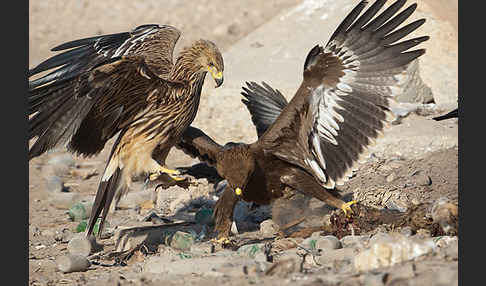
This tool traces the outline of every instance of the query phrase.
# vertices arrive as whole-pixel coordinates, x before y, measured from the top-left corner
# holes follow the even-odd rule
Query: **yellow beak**
[[[236,196],[237,194],[239,197],[242,193],[242,191],[239,187],[235,189]]]
[[[211,67],[208,67],[208,70],[211,74],[216,83],[216,88],[222,85],[222,84],[224,80],[223,73],[220,71],[216,71],[216,69]]]

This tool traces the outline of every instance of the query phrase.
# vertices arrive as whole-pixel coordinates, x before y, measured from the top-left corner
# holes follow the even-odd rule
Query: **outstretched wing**
[[[214,167],[216,163],[217,154],[224,148],[214,141],[206,134],[201,130],[195,127],[189,126],[184,132],[179,142],[174,146],[178,149],[182,151],[193,158],[197,158],[201,161],[206,163],[209,165]]]
[[[263,134],[273,123],[288,103],[284,96],[279,91],[274,89],[264,82],[262,82],[262,86],[254,82],[246,82],[247,87],[242,87],[243,91],[241,93],[245,98],[241,100],[245,104],[249,111],[253,122],[256,128],[258,137],[261,137]]]
[[[401,79],[409,63],[424,53],[424,49],[406,51],[429,38],[420,37],[395,43],[422,25],[425,20],[421,19],[394,30],[411,15],[416,8],[415,3],[397,14],[398,10],[405,4],[406,0],[398,0],[377,16],[375,16],[387,0],[378,0],[358,18],[366,5],[366,1],[360,2],[340,24],[325,47],[316,46],[309,52],[304,65],[304,79],[296,94],[274,123],[260,139],[266,151],[280,158],[303,168],[313,175],[325,188],[334,188],[335,184],[341,184],[349,178],[355,165],[393,117],[389,109],[389,99],[400,92]]]
[[[105,143],[120,130],[144,116],[144,112],[150,104],[161,104],[175,89],[172,83],[160,78],[149,70],[142,56],[124,56],[110,59],[105,63],[66,81],[50,83],[29,91],[29,110],[31,115],[29,119],[29,139],[38,138],[29,150],[29,159],[39,155],[59,144],[66,144],[69,150],[84,155],[92,155],[101,151]]]
[[[173,64],[173,51],[176,43],[180,36],[180,31],[171,26],[151,24],[139,26],[130,32],[126,32],[99,36],[70,41],[53,48],[51,51],[65,51],[46,60],[35,67],[29,70],[29,78],[42,72],[57,68],[48,74],[34,80],[29,81],[29,89],[33,89],[39,86],[53,81],[59,83],[74,78],[96,66],[110,58],[129,55],[139,55],[144,57],[147,64],[154,73],[162,77],[168,74]]]

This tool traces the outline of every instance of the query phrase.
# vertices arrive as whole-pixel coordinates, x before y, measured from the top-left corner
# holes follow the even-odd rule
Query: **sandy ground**
[[[250,71],[255,77],[249,78],[238,70],[238,56],[247,53],[267,53],[272,42],[282,44],[276,39],[259,37],[261,49],[243,50],[268,28],[280,25],[276,20],[300,13],[303,4],[315,4],[320,2],[291,0],[275,1],[226,1],[222,0],[204,1],[29,1],[29,67],[34,66],[51,55],[49,48],[66,41],[89,36],[124,31],[145,23],[172,24],[184,32],[176,50],[196,39],[203,38],[212,40],[221,48],[230,77],[220,90],[205,89],[199,112],[194,124],[203,129],[221,143],[232,140],[250,142],[256,138],[248,113],[235,95],[245,80],[267,80],[273,76],[277,85],[286,81],[277,76],[278,69],[262,78],[260,70]],[[67,251],[67,242],[79,222],[70,220],[66,206],[52,201],[47,181],[54,176],[62,178],[66,191],[88,201],[93,199],[112,143],[110,141],[103,152],[92,158],[72,157],[61,148],[29,161],[29,285],[162,285],[208,285],[216,283],[227,285],[242,285],[260,283],[264,285],[286,284],[311,285],[372,285],[370,272],[349,271],[336,260],[328,268],[306,262],[303,268],[284,268],[285,275],[272,275],[268,270],[273,264],[260,263],[264,269],[248,271],[255,259],[235,255],[234,249],[219,250],[220,256],[203,255],[187,263],[214,264],[212,271],[195,270],[177,274],[147,270],[157,258],[171,257],[169,264],[180,260],[180,253],[163,244],[151,251],[139,251],[122,265],[106,266],[93,264],[87,272],[63,273],[56,269],[55,259]],[[421,204],[432,205],[445,199],[457,205],[458,190],[457,135],[457,119],[437,122],[430,119],[433,114],[421,115],[411,114],[398,124],[393,126],[373,150],[372,156],[362,165],[351,180],[339,189],[341,194],[370,207],[406,212]],[[434,75],[435,65],[442,64],[458,65],[453,56],[457,54],[457,2],[450,1],[448,10],[435,1],[419,1],[425,8],[417,12],[428,17],[432,10],[430,33],[437,35],[437,42],[429,44],[430,57],[422,61],[422,77],[425,83],[431,86],[435,97],[442,96],[437,102],[447,107],[452,106],[457,98],[457,71]],[[379,269],[372,273],[386,273],[387,277],[380,280],[376,285],[457,285],[457,254],[452,259],[439,250],[418,258],[405,261],[391,267]],[[185,189],[167,189],[166,193],[158,192],[154,209],[157,214],[176,220],[194,220],[194,213],[201,208],[201,204],[188,210],[187,206],[204,199],[202,204],[211,207],[218,195],[217,186],[219,179],[213,176],[208,179],[192,179],[194,185]],[[124,200],[127,206],[110,214],[109,219],[111,227],[136,225],[151,211],[142,205]],[[321,226],[324,216],[336,213],[312,198],[305,226]],[[240,234],[234,236],[236,245],[240,246],[261,238],[257,223],[239,225]],[[167,164],[174,167],[191,166],[199,163],[176,150],[170,152]],[[363,229],[361,235],[374,235],[377,231],[394,232],[393,227],[376,224],[372,229]],[[437,280],[429,274],[434,271],[452,273],[447,282]],[[105,245],[105,252],[113,250],[115,239],[111,237],[100,241]],[[447,235],[454,238],[457,233],[429,232],[427,236],[435,238]],[[282,88],[288,99],[295,86],[293,82]],[[408,265],[414,269],[412,274],[399,276]],[[207,244],[207,238],[195,245],[203,249]],[[302,50],[298,56],[303,58],[308,50]],[[434,25],[448,23],[439,30]],[[270,241],[275,244],[279,239],[271,237]],[[440,46],[441,42],[447,42],[449,47]],[[447,96],[443,95],[442,89],[447,89]],[[421,233],[417,227],[412,233]]]

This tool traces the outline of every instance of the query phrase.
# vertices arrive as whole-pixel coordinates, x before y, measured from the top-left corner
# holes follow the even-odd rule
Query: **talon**
[[[180,171],[176,170],[169,169],[164,167],[159,167],[161,168],[157,171],[149,175],[149,180],[152,181],[156,180],[160,175],[164,173],[176,181],[181,181],[186,179],[182,177],[177,177],[181,174]]]
[[[214,238],[210,240],[212,241],[210,242],[219,244],[223,245],[226,245],[231,243],[231,242],[229,238],[225,236],[222,237],[218,239]]]
[[[178,176],[176,176],[168,174],[169,177],[175,181],[182,181],[186,180],[186,177]]]
[[[341,207],[341,208],[347,217],[351,217],[350,216],[355,213],[354,212],[351,207],[351,205],[358,203],[354,200],[343,204]]]

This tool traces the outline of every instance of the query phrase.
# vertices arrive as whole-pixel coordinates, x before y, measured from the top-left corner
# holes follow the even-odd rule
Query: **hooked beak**
[[[220,87],[223,84],[224,78],[221,74],[221,77],[216,77],[215,75],[214,79],[216,83],[215,89],[216,88]]]
[[[215,80],[216,84],[215,88],[217,88],[221,86],[224,80],[223,74],[221,71],[217,71],[214,67],[208,67],[208,70],[213,78]]]
[[[235,193],[238,197],[239,196],[242,194],[242,191],[239,187],[235,189]]]

